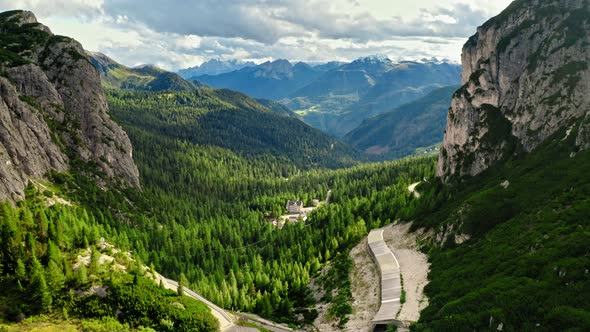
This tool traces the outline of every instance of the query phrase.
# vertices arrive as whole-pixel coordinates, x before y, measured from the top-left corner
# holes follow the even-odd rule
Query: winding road
[[[257,330],[251,328],[239,326],[234,323],[234,318],[228,312],[186,287],[184,287],[184,293],[185,295],[202,302],[209,307],[213,315],[219,322],[220,330],[224,332],[244,332]],[[251,322],[273,332],[291,332],[295,330],[262,318],[256,315],[248,313],[233,313],[237,318]],[[163,282],[164,287],[176,292],[178,289],[178,282],[159,275]]]
[[[215,318],[219,321],[220,331],[227,331],[234,325],[232,317],[224,310],[198,294],[186,287],[184,287],[184,293],[185,295],[202,302],[207,305],[210,309]],[[178,282],[161,276],[164,287],[171,290],[176,291],[178,290]]]
[[[292,332],[296,330],[294,330],[286,326],[275,323],[262,318],[256,315],[248,313],[243,313],[235,313],[235,315],[242,319],[256,324],[272,332]],[[233,332],[232,330],[227,332]]]
[[[420,198],[420,193],[416,191],[416,187],[423,182],[420,181],[412,184],[408,186],[408,190],[413,194],[415,198]]]
[[[368,245],[369,251],[379,270],[381,277],[380,284],[381,290],[379,310],[372,320],[373,327],[380,325],[394,324],[401,325],[396,319],[398,313],[401,307],[401,296],[402,288],[399,262],[393,253],[384,241],[383,235],[384,229],[377,229],[371,230],[368,236]]]

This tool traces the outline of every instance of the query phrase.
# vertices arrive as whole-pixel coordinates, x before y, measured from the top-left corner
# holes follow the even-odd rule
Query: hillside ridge
[[[151,65],[145,65],[132,68],[122,65],[104,54],[96,52],[87,52],[91,62],[100,74],[103,85],[107,88],[146,91],[189,91],[198,87],[197,83],[187,81],[177,74],[166,71]]]

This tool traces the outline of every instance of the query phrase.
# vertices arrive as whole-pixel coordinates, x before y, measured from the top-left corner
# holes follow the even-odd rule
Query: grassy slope
[[[103,87],[111,89],[116,89],[146,91],[189,91],[196,88],[195,84],[185,80],[177,74],[168,72],[152,66],[147,66],[135,68],[130,68],[120,64],[101,53],[88,53],[91,62],[99,72],[101,76]]]

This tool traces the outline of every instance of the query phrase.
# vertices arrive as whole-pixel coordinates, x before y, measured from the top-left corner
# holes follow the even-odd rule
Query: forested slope
[[[590,179],[586,171],[590,165],[590,152],[575,153],[572,149],[574,138],[563,139],[567,134],[563,131],[522,160],[515,160],[493,168],[482,175],[450,187],[425,184],[417,189],[427,197],[440,197],[431,202],[425,212],[416,218],[415,227],[431,227],[438,233],[433,241],[430,253],[431,265],[430,284],[425,288],[431,304],[423,311],[416,331],[453,331],[494,330],[501,324],[505,330],[525,331],[532,330],[550,331],[555,330],[583,331],[590,329],[590,307],[586,298],[590,291],[590,255],[588,247],[590,240],[590,224],[588,220],[590,205]]]
[[[415,153],[416,149],[430,146],[442,142],[447,115],[451,98],[457,87],[450,86],[438,89],[417,100],[380,115],[367,119],[358,127],[346,135],[344,140],[355,148],[376,159],[401,158]]]
[[[115,331],[127,331],[141,329],[171,330],[174,325],[174,331],[217,331],[218,323],[204,304],[185,297],[178,297],[175,293],[159,287],[153,279],[155,271],[144,266],[125,251],[104,242],[104,237],[122,244],[122,249],[128,249],[128,241],[117,240],[119,234],[99,215],[94,215],[81,206],[71,206],[57,187],[37,183],[26,188],[27,199],[16,207],[0,202],[0,321],[1,330],[5,321],[21,321],[27,317],[41,314],[46,315],[22,323],[33,330],[48,325],[66,327],[70,330]]]
[[[109,91],[109,104],[115,117],[129,130],[137,129],[166,138],[227,149],[241,156],[254,157],[260,160],[274,161],[282,160],[284,165],[301,169],[310,169],[318,167],[335,168],[357,164],[355,151],[337,140],[330,137],[296,119],[279,115],[246,96],[229,90],[218,90],[203,88],[191,92],[161,93]]]

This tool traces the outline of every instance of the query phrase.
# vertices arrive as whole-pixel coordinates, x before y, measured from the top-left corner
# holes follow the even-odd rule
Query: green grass
[[[403,305],[406,301],[406,292],[404,288],[403,274],[402,276],[400,273],[401,288],[402,286],[400,298],[400,303]]]
[[[35,109],[40,110],[41,108],[41,106],[38,100],[34,97],[22,95],[19,95],[19,99],[24,102],[31,106]]]

